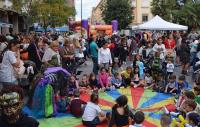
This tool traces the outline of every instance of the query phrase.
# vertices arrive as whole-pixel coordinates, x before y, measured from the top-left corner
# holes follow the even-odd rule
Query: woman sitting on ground
[[[131,116],[132,116],[127,104],[128,102],[128,98],[124,95],[122,95],[116,99],[116,104],[113,106],[112,111],[111,119],[109,125],[109,127],[117,126],[118,127],[127,127],[132,124],[132,120]]]

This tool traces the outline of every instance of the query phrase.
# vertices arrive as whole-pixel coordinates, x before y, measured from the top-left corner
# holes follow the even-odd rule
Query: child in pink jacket
[[[109,78],[109,74],[107,73],[105,68],[101,68],[101,70],[99,74],[99,82],[101,86],[101,87],[103,90],[108,89],[110,89]]]

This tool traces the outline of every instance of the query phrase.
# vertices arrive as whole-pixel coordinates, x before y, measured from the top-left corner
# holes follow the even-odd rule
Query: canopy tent
[[[58,32],[68,32],[69,31],[69,27],[67,26],[63,27],[59,27],[55,28],[55,31]]]
[[[154,18],[147,22],[143,24],[139,25],[138,25],[137,29],[142,30],[187,30],[188,28],[189,27],[185,26],[169,22],[168,22],[164,20],[160,17],[159,17],[157,14]]]

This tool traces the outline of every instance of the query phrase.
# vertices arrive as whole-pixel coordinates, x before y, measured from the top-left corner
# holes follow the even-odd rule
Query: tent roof
[[[174,23],[168,22],[164,20],[160,17],[159,17],[157,14],[154,18],[147,22],[143,24],[139,25],[138,25],[137,29],[150,30],[187,30],[188,28],[187,26],[179,25]]]

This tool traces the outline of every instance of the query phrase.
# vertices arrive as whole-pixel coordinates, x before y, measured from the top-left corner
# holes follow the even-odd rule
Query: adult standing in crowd
[[[61,58],[59,52],[59,43],[56,41],[52,41],[49,48],[47,49],[46,50],[42,59],[42,61],[47,67],[50,66],[60,66],[61,64]]]
[[[29,60],[33,61],[36,65],[36,67],[39,71],[40,70],[42,63],[42,57],[44,53],[44,49],[43,51],[44,45],[44,40],[45,42],[44,38],[40,37],[41,38],[33,38],[33,39],[29,46],[27,50],[28,51],[29,59]]]
[[[16,72],[14,68],[19,68],[20,66],[20,60],[19,41],[17,40],[11,40],[8,44],[7,48],[5,49],[4,50],[2,53],[3,56],[2,61],[0,65],[0,82],[4,85],[16,85],[18,84],[16,74]]]
[[[65,39],[64,46],[60,51],[60,53],[62,60],[62,67],[66,69],[71,73],[75,74],[75,66],[76,68],[75,63],[75,59],[74,46],[70,39],[66,38],[68,39]]]
[[[98,50],[99,50],[98,46],[94,40],[94,39],[92,36],[90,40],[91,41],[90,46],[90,53],[92,58],[93,64],[93,74],[94,72],[97,76],[98,72]]]

